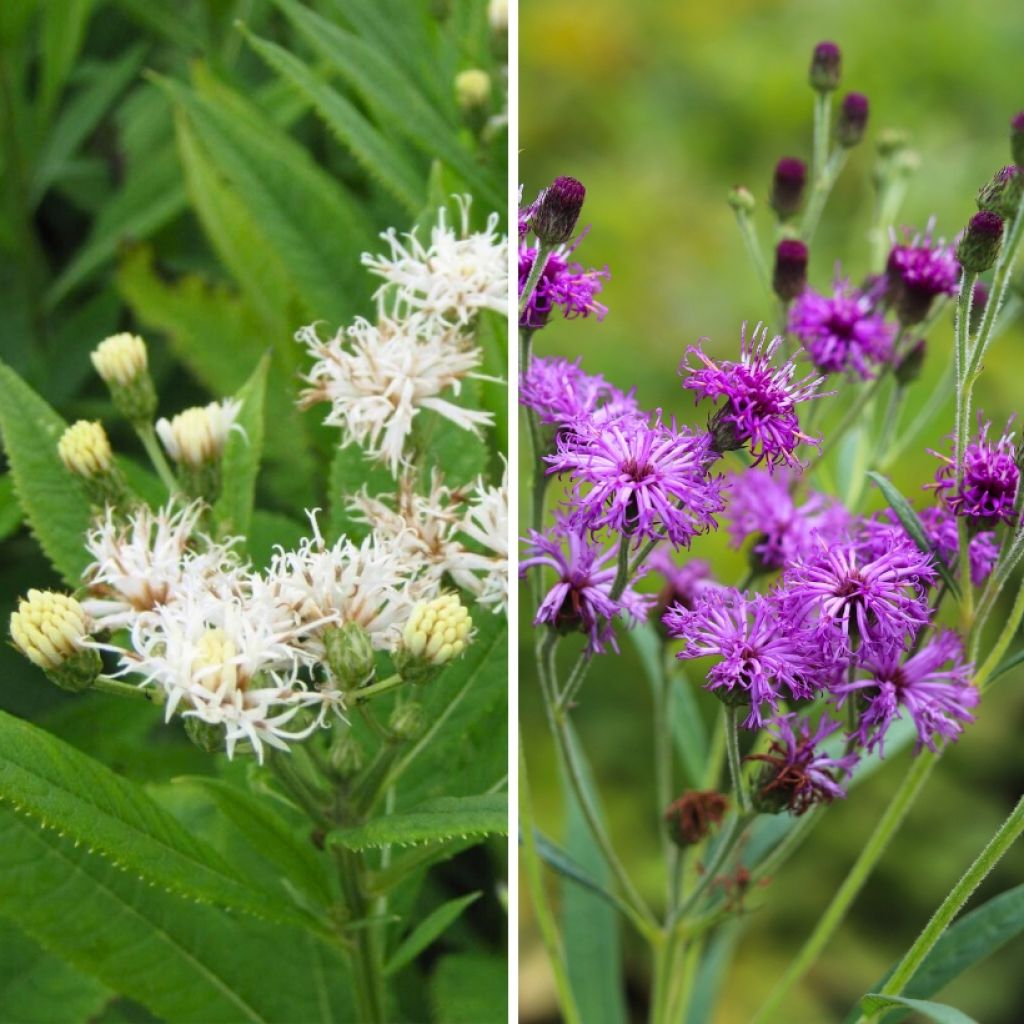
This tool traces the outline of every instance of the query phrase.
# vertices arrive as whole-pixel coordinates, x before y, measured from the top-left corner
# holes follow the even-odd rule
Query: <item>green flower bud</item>
[[[221,725],[207,722],[194,715],[186,715],[184,719],[184,728],[187,736],[199,749],[211,754],[220,753],[225,750],[225,728]]]
[[[369,635],[358,623],[348,622],[340,627],[329,627],[324,631],[323,638],[328,666],[340,689],[347,691],[366,685],[372,680],[375,670],[374,652]]]
[[[414,740],[422,733],[425,722],[424,710],[418,702],[408,701],[400,704],[395,707],[389,719],[388,726],[389,731],[396,737],[403,740]]]

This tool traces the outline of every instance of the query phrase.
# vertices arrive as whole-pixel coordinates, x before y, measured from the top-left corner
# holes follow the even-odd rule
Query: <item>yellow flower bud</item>
[[[240,404],[235,400],[187,409],[168,420],[164,417],[156,422],[156,431],[167,452],[174,461],[196,468],[219,459],[228,434],[234,427]]]
[[[407,655],[434,666],[441,666],[461,654],[469,640],[472,627],[471,617],[455,593],[448,593],[428,602],[419,602],[413,609],[403,632],[403,646]]]
[[[90,354],[93,365],[100,377],[109,385],[116,384],[123,387],[131,384],[141,375],[147,372],[148,364],[147,348],[141,337],[126,333],[121,333],[108,337]]]
[[[488,7],[488,19],[491,29],[496,33],[507,33],[509,19],[508,0],[490,0]]]
[[[65,467],[73,473],[86,479],[109,474],[113,466],[113,454],[108,438],[102,425],[98,422],[80,420],[65,430],[58,442],[58,454]]]
[[[81,605],[74,598],[61,593],[31,589],[10,618],[10,633],[16,647],[34,664],[47,671],[59,670],[66,662],[81,651],[81,641],[90,634],[89,620]]]
[[[467,111],[484,106],[489,102],[491,91],[491,81],[489,75],[481,69],[470,69],[459,73],[455,78],[455,93],[460,109]]]

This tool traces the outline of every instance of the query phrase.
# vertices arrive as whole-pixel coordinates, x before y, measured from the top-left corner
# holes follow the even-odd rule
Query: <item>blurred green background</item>
[[[874,138],[882,127],[906,128],[922,161],[899,220],[920,227],[935,213],[939,234],[952,238],[973,212],[976,189],[1009,160],[1008,121],[1024,104],[1019,56],[1024,48],[1024,11],[1014,2],[794,2],[670,3],[653,0],[522,0],[520,36],[520,171],[527,199],[559,173],[578,176],[589,189],[582,221],[593,226],[578,254],[583,263],[612,269],[602,300],[611,308],[605,323],[555,321],[534,338],[538,354],[583,355],[585,370],[602,373],[621,387],[637,386],[640,403],[697,424],[699,415],[680,391],[675,369],[687,345],[706,335],[712,354],[735,353],[741,322],[769,315],[724,196],[733,184],[746,184],[760,200],[755,219],[766,244],[773,224],[764,204],[774,162],[782,155],[810,158],[811,94],[805,80],[811,49],[822,38],[839,42],[844,56],[843,90],[865,91],[873,103],[869,130],[837,184],[811,255],[811,284],[825,288],[838,261],[857,280],[867,268]],[[980,708],[978,720],[946,759],[896,838],[846,923],[788,1002],[788,1024],[840,1021],[858,996],[899,956],[1017,798],[1024,783],[1024,677],[1006,675]],[[905,752],[830,814],[780,876],[749,899],[750,914],[720,994],[715,1024],[745,1021],[759,1006],[830,898],[908,766]],[[575,720],[594,765],[614,836],[646,895],[655,900],[662,887],[651,759],[649,691],[628,640],[621,658],[599,658],[584,689]],[[1018,940],[950,986],[940,997],[988,1024],[1024,1021],[1023,944]],[[521,641],[521,715],[541,827],[561,835],[559,785],[532,671],[528,629]],[[995,346],[978,389],[979,404],[999,423],[1020,407],[1024,335],[1019,321]],[[520,957],[522,1020],[555,1020],[550,977],[527,900],[523,903]],[[906,494],[915,498],[937,465],[923,448],[943,446],[953,418],[948,407],[890,473]],[[932,331],[929,364],[912,394],[907,416],[923,403],[951,354],[951,315]],[[648,984],[645,951],[628,933],[623,937],[630,1003],[639,1020]],[[741,558],[721,534],[695,543],[693,555],[713,559],[727,582],[742,573]],[[1008,855],[974,898],[979,902],[1024,880],[1024,849]],[[700,696],[708,720],[715,708]]]

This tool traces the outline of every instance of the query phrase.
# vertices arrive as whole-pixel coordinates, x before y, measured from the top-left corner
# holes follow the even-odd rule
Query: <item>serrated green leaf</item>
[[[20,506],[45,555],[70,586],[77,586],[89,559],[82,542],[90,521],[90,502],[79,481],[64,468],[57,454],[57,443],[67,425],[56,412],[7,366],[0,361],[0,428]]]
[[[271,925],[248,918],[236,919],[214,908],[185,901],[120,870],[50,830],[42,830],[0,806],[0,914],[14,920],[41,945],[113,989],[141,1002],[161,1018],[181,1024],[293,1024],[297,1020],[329,1024],[355,1020],[348,995],[347,969],[340,957],[305,933],[277,924]],[[273,965],[273,984],[267,984],[267,972],[258,965]]]
[[[246,32],[246,38],[257,54],[277,73],[310,101],[324,122],[340,143],[349,149],[368,174],[385,188],[412,214],[417,213],[423,202],[422,173],[412,166],[399,148],[389,143],[352,103],[312,72],[309,67],[280,46]]]
[[[863,997],[861,1003],[863,1011],[872,1014],[891,1007],[900,1007],[915,1011],[937,1024],[979,1024],[975,1020],[957,1009],[943,1004],[898,996],[887,996],[873,993]]]
[[[464,896],[447,901],[427,915],[405,938],[388,960],[383,970],[385,977],[394,974],[411,962],[457,920],[464,910],[481,896],[481,892],[477,891]]]
[[[478,953],[449,955],[440,961],[431,980],[431,992],[436,1024],[505,1024],[508,1012],[508,988],[507,963],[505,959]]]
[[[876,484],[909,536],[923,553],[933,555],[936,569],[948,587],[952,596],[959,601],[959,588],[950,571],[941,558],[936,555],[934,548],[928,540],[922,523],[912,506],[887,477],[875,471],[868,471],[867,476]]]
[[[84,1024],[93,1018],[112,997],[112,993],[98,981],[79,972],[39,946],[9,922],[0,920],[0,991],[0,1007],[6,1020],[20,1024],[52,1024],[58,1020],[67,1024]]]
[[[24,519],[22,511],[15,494],[13,477],[9,474],[3,474],[0,478],[0,542],[15,533],[21,525]]]
[[[483,440],[434,412],[427,411],[417,418],[414,425],[413,442],[421,452],[421,471],[426,479],[434,468],[439,469],[450,486],[457,486],[469,483],[485,472],[487,464],[487,449]],[[479,403],[470,395],[463,399],[468,406],[478,407]]]
[[[45,828],[56,830],[149,882],[197,900],[237,909],[258,917],[309,924],[309,920],[293,906],[248,888],[216,854],[149,798],[137,785],[107,769],[104,765],[32,725],[0,711],[0,800]]]
[[[327,839],[351,850],[359,850],[390,845],[402,846],[472,836],[485,836],[495,834],[507,834],[508,822],[507,798],[505,794],[482,794],[477,796],[440,798],[424,803],[420,808],[376,818],[359,826],[331,831]]]
[[[295,0],[273,0],[315,51],[324,56],[377,113],[378,119],[406,137],[431,158],[438,157],[459,173],[477,197],[494,209],[505,209],[505,200],[477,164],[474,156],[461,144],[456,130],[419,91],[406,75],[375,47],[317,14]]]
[[[264,410],[269,356],[264,356],[248,380],[234,397],[241,403],[237,421],[238,430],[232,430],[225,444],[221,465],[222,488],[213,510],[217,537],[246,536],[250,525],[255,497],[255,485],[263,449],[264,425]]]

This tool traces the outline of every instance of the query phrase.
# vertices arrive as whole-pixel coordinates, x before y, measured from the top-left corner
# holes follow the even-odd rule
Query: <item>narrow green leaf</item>
[[[508,991],[507,962],[505,958],[479,953],[449,955],[440,961],[431,980],[431,995],[435,1010],[434,1019],[437,1024],[503,1024],[508,1018]]]
[[[79,972],[39,946],[10,922],[0,920],[0,991],[0,1004],[5,1020],[22,1024],[52,1024],[58,1020],[67,1024],[87,1024],[112,997],[112,993],[98,981]]]
[[[897,996],[889,996],[872,993],[866,996],[861,1001],[862,1009],[868,1013],[875,1013],[891,1007],[900,1007],[915,1011],[937,1024],[979,1024],[975,1020],[957,1009],[943,1004]]]
[[[241,910],[255,916],[308,924],[308,919],[292,905],[246,887],[213,850],[201,842],[132,782],[117,775],[99,762],[28,723],[0,711],[0,799],[44,828],[54,829],[149,882],[194,899]]]
[[[331,61],[333,66],[378,114],[378,119],[404,135],[431,158],[438,157],[453,168],[466,182],[477,197],[495,209],[504,209],[504,198],[459,140],[456,129],[437,112],[397,66],[372,45],[327,20],[296,0],[273,0],[315,50]]]
[[[408,934],[389,959],[383,970],[385,977],[394,974],[410,963],[451,925],[455,922],[465,909],[479,898],[483,894],[478,891],[443,903],[429,914]]]
[[[89,560],[82,541],[90,521],[90,503],[79,481],[64,468],[57,454],[57,443],[67,424],[12,370],[0,361],[0,430],[10,466],[17,498],[32,531],[46,556],[69,585],[76,587]]]
[[[183,900],[125,872],[51,830],[42,830],[0,806],[0,915],[10,918],[43,947],[110,988],[147,1006],[155,1015],[178,1024],[294,1024],[297,1020],[329,1024],[355,1020],[348,995],[349,981],[346,965],[339,955],[299,930],[246,918],[238,919],[214,908]],[[272,965],[272,984],[268,980],[266,965]]]
[[[435,842],[470,836],[485,836],[495,834],[507,834],[508,822],[507,796],[503,794],[483,794],[475,796],[438,798],[427,802],[416,809],[373,819],[360,826],[332,831],[327,839],[351,850],[359,850],[390,845],[406,846],[426,842]]]
[[[22,511],[15,494],[13,477],[9,474],[0,475],[0,542],[17,532],[24,519]]]
[[[1008,672],[1024,661],[1024,649],[1009,656],[1000,663],[993,671],[984,685],[989,686],[998,677]]]
[[[249,379],[237,393],[236,398],[241,404],[237,422],[239,429],[232,430],[225,444],[222,460],[222,490],[213,510],[217,535],[222,538],[247,534],[251,520],[255,496],[255,484],[262,454],[264,431],[264,410],[269,356],[263,356]]]
[[[401,150],[388,142],[351,102],[313,73],[307,65],[279,46],[245,31],[246,38],[258,55],[277,73],[308,99],[339,142],[350,150],[369,175],[385,188],[414,216],[419,210],[424,200],[423,173],[410,164]]]
[[[959,588],[948,567],[936,554],[925,533],[923,525],[912,506],[887,477],[875,471],[868,471],[867,475],[879,488],[907,533],[923,553],[935,555],[935,567],[948,587],[952,596],[959,601]]]
[[[616,905],[615,898],[586,871],[562,848],[539,830],[535,829],[535,842],[537,853],[546,864],[564,877],[598,895],[612,906]]]
[[[94,0],[65,0],[61,3],[41,5],[40,10],[43,16],[42,39],[42,72],[39,90],[39,101],[44,122],[55,105],[73,68],[83,40],[87,24],[94,5]]]

